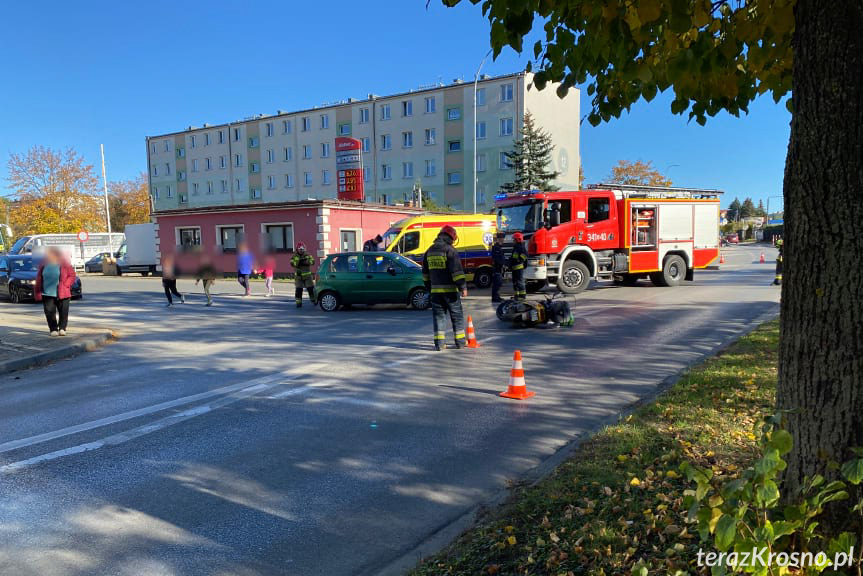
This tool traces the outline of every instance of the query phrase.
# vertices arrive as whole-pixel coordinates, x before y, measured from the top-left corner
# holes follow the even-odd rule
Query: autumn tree
[[[671,180],[661,174],[658,170],[654,168],[651,161],[645,162],[639,160],[634,162],[621,160],[613,168],[607,181],[610,183],[634,185],[660,186],[667,187],[672,185]]]
[[[794,90],[786,105],[791,113],[791,129],[784,181],[784,265],[777,401],[794,442],[783,477],[783,494],[790,498],[802,488],[805,478],[821,474],[830,480],[838,475],[830,463],[850,460],[853,447],[863,446],[863,269],[854,255],[863,253],[863,203],[859,197],[863,186],[863,53],[863,7],[860,0],[738,0],[641,0],[633,2],[598,0],[482,0],[482,8],[491,25],[490,39],[496,57],[506,45],[520,52],[537,16],[543,29],[531,52],[537,60],[531,85],[539,90],[554,81],[561,97],[573,86],[586,84],[592,107],[587,118],[593,125],[618,117],[640,99],[651,100],[660,92],[673,90],[672,113],[686,114],[700,124],[724,110],[735,116],[748,111],[749,104],[759,95],[768,94],[777,102]],[[833,504],[819,521],[829,534],[856,527],[847,509]],[[441,0],[450,7],[462,0]]]
[[[137,178],[130,180],[109,182],[109,202],[112,230],[118,232],[124,231],[126,225],[133,224],[145,223],[150,221],[150,199],[146,174],[141,173]]]
[[[559,173],[550,169],[551,157],[554,147],[551,135],[536,123],[531,113],[525,112],[523,125],[520,129],[518,138],[513,144],[513,149],[505,153],[507,159],[513,170],[513,181],[506,183],[501,187],[504,192],[514,192],[535,189],[547,191],[553,191],[559,189],[553,183]]]
[[[47,233],[72,233],[82,230],[103,231],[106,225],[103,199],[98,196],[98,180],[91,165],[87,164],[79,154],[70,148],[61,151],[36,145],[23,154],[10,154],[7,166],[9,187],[18,198],[17,207],[10,213],[10,223],[16,235]]]

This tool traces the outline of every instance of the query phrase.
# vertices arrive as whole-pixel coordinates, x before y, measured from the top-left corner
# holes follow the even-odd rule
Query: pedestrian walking
[[[492,304],[502,302],[500,295],[500,289],[503,284],[503,277],[506,261],[503,246],[504,233],[496,233],[491,252],[493,267],[493,273],[491,299]]]
[[[172,295],[178,297],[181,303],[185,303],[184,296],[177,290],[177,268],[173,256],[167,253],[162,260],[162,283],[167,302],[166,307],[171,307],[173,303]]]
[[[245,291],[244,296],[251,296],[251,290],[250,277],[254,269],[254,258],[248,247],[247,243],[243,241],[239,244],[237,252],[237,271],[238,281]]]
[[[467,296],[466,280],[459,255],[453,245],[457,238],[456,229],[447,225],[442,227],[437,237],[423,258],[422,271],[424,282],[429,293],[433,316],[434,344],[436,350],[440,351],[445,349],[447,314],[453,329],[456,349],[466,348],[464,315],[461,298]]]
[[[201,260],[196,275],[196,286],[200,283],[202,283],[207,300],[206,306],[212,306],[213,302],[211,294],[211,290],[216,278],[216,271],[209,258],[205,256]]]
[[[516,232],[513,236],[514,245],[512,254],[510,258],[510,269],[512,273],[512,277],[515,300],[525,300],[527,295],[524,274],[524,270],[527,260],[527,254],[522,233]]]
[[[272,256],[266,256],[262,270],[257,271],[264,276],[266,284],[266,298],[274,295],[273,281],[275,265],[275,258]]]
[[[363,252],[377,252],[382,250],[380,246],[383,240],[382,236],[379,234],[373,238],[366,241],[363,246]]]
[[[39,266],[36,277],[34,289],[34,300],[43,302],[43,308],[51,336],[65,336],[68,322],[69,306],[71,298],[71,289],[76,279],[75,270],[63,253],[58,248],[49,248]]]
[[[314,263],[314,257],[306,252],[305,243],[299,242],[296,246],[294,255],[291,260],[291,264],[294,270],[295,292],[295,300],[297,309],[302,307],[302,296],[304,287],[308,290],[309,298],[313,306],[315,305],[315,292],[313,275],[311,268]]]

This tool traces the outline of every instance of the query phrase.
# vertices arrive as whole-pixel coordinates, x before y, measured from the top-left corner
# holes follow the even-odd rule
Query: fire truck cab
[[[547,283],[555,284],[565,293],[577,293],[587,289],[592,278],[610,280],[630,286],[646,276],[659,286],[677,286],[683,279],[692,280],[694,269],[706,267],[719,257],[719,191],[695,189],[599,184],[586,190],[545,192],[531,191],[497,195],[496,200],[498,230],[507,234],[506,243],[510,245],[512,233],[519,231],[525,236],[529,257],[525,275],[529,290],[536,290]]]

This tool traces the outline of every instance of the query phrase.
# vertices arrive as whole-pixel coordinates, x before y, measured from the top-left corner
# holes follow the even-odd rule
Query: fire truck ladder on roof
[[[614,183],[601,183],[588,185],[588,189],[597,190],[597,189],[619,191],[625,198],[681,198],[704,199],[717,198],[724,192],[716,189],[705,189],[674,187],[665,187],[642,185],[633,185]]]

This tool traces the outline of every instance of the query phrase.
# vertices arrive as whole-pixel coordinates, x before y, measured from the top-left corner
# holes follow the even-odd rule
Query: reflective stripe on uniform
[[[524,266],[523,264],[514,264],[511,269],[515,271],[516,270],[521,270],[525,267]]]
[[[444,340],[445,338],[445,332],[436,332],[434,335],[434,339],[437,340]]]
[[[461,339],[465,339],[465,333],[463,332],[459,332],[455,334],[455,339],[457,340]]]
[[[454,282],[458,282],[465,279],[466,278],[464,274],[455,274],[457,275],[453,275],[452,278]]]
[[[432,286],[431,293],[457,293],[458,291],[457,286],[452,285],[448,286]]]

